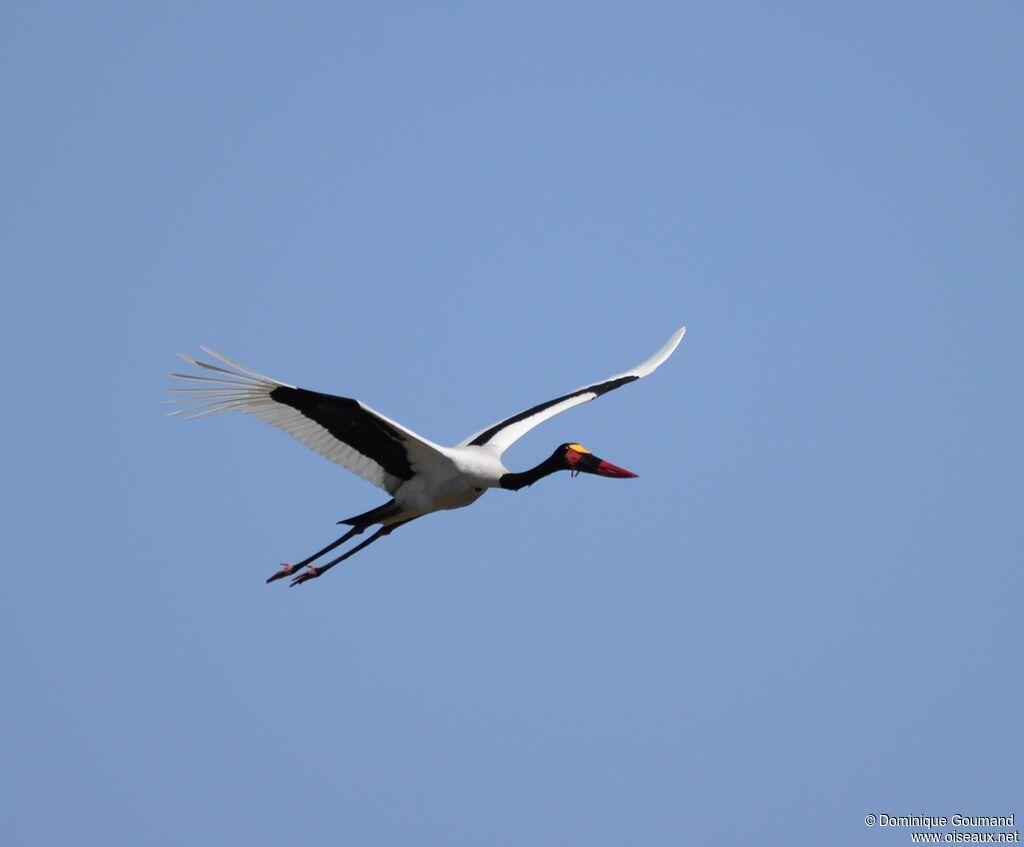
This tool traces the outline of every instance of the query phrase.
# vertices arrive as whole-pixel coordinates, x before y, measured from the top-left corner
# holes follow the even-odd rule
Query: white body
[[[414,466],[417,471],[413,478],[403,483],[394,493],[395,503],[402,508],[402,516],[396,516],[393,521],[403,520],[409,517],[423,515],[435,511],[461,508],[472,504],[491,488],[499,487],[499,479],[508,471],[497,456],[481,447],[469,447],[449,448],[442,447],[437,450],[446,461],[432,462],[421,468]]]

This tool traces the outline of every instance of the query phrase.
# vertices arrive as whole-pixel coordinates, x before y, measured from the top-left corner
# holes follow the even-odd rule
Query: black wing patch
[[[404,444],[406,438],[404,434],[360,405],[357,400],[286,386],[278,386],[268,393],[274,401],[293,408],[328,431],[332,436],[380,465],[386,473],[403,480],[411,480],[413,473]]]
[[[596,397],[604,394],[630,382],[638,380],[638,376],[628,375],[582,388],[549,401],[544,402],[504,420],[478,435],[471,441],[469,445],[484,446],[502,430],[509,426],[532,416],[568,399],[584,394],[593,393]]]

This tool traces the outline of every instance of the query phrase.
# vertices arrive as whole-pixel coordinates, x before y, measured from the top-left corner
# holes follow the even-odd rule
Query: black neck
[[[555,472],[566,469],[560,455],[556,453],[533,468],[519,473],[506,473],[499,478],[499,485],[503,488],[511,490],[517,490],[530,485],[542,478]]]

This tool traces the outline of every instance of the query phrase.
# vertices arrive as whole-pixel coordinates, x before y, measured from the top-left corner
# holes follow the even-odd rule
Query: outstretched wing
[[[532,429],[548,419],[567,410],[650,374],[669,358],[685,335],[686,326],[675,332],[662,348],[644,362],[629,370],[596,383],[588,385],[514,415],[470,436],[458,445],[461,447],[475,445],[494,451],[500,456],[508,447]]]
[[[242,411],[253,415],[287,432],[318,453],[392,494],[419,470],[427,466],[450,461],[439,446],[405,428],[357,400],[302,389],[255,372],[205,347],[203,351],[228,367],[203,361],[178,353],[181,359],[216,376],[170,373],[174,378],[199,384],[199,387],[167,389],[180,396],[166,402],[189,404],[171,415],[187,413],[189,418],[197,418],[229,411]]]

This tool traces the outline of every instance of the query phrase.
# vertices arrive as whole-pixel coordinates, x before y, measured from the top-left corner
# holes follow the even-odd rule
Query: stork
[[[170,415],[188,414],[193,419],[230,411],[247,412],[287,432],[318,453],[388,492],[392,499],[378,507],[339,522],[351,528],[344,535],[298,563],[286,563],[266,580],[267,584],[291,575],[291,587],[318,577],[397,528],[429,513],[469,506],[493,487],[517,491],[555,472],[587,473],[610,478],[632,478],[638,475],[602,459],[577,442],[564,442],[534,468],[512,473],[501,462],[502,453],[528,432],[551,417],[649,375],[670,357],[685,335],[685,326],[676,331],[656,353],[632,369],[543,402],[474,433],[452,448],[437,445],[355,399],[307,390],[258,373],[206,347],[200,348],[220,365],[179,353],[180,359],[212,375],[169,373],[171,377],[200,385],[167,390],[179,396],[165,402],[187,404]],[[337,557],[316,566],[314,562],[375,524],[380,526],[372,535]]]

